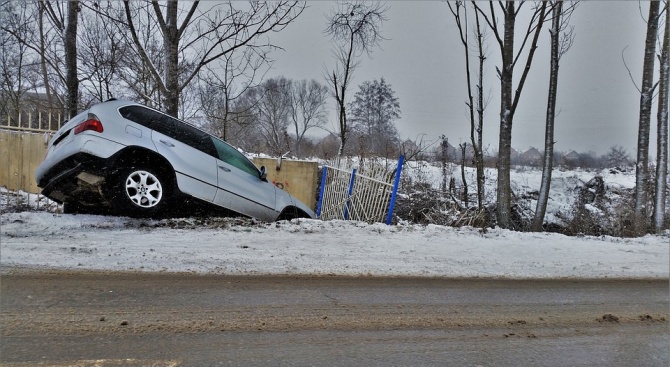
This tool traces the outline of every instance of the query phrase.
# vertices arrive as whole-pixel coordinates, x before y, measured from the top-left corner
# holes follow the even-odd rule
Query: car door
[[[216,162],[218,171],[218,188],[214,202],[219,205],[256,218],[269,221],[275,220],[279,214],[276,208],[276,190],[275,186],[260,178],[260,172],[256,166],[235,148],[218,139],[211,137],[212,142],[216,150],[218,158]]]
[[[213,155],[214,151],[213,145],[207,134],[197,129],[169,116],[160,114],[160,123],[154,125],[154,129],[152,133],[152,139],[159,153],[165,157],[172,165],[176,174],[179,188],[182,192],[212,203],[216,194],[218,181],[216,159]]]

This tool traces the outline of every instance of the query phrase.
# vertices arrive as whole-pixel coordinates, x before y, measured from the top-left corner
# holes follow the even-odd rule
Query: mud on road
[[[2,275],[0,297],[2,351],[0,363],[28,363],[31,357],[31,344],[37,342],[48,351],[50,339],[77,338],[96,340],[134,336],[158,341],[186,335],[214,336],[229,333],[261,333],[266,332],[303,333],[312,331],[373,333],[417,330],[450,331],[476,330],[502,338],[533,339],[560,335],[566,331],[586,338],[591,333],[622,333],[622,328],[633,334],[662,333],[667,337],[670,298],[667,280],[521,280],[343,277],[242,277],[169,274],[84,272],[30,272]]]

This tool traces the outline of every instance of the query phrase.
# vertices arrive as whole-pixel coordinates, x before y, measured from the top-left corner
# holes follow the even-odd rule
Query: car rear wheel
[[[309,218],[309,216],[301,210],[295,207],[291,206],[284,209],[281,213],[277,219],[278,221],[281,220],[285,220],[289,221],[298,218]]]
[[[167,175],[160,171],[143,167],[134,167],[121,170],[112,188],[114,201],[121,215],[148,217],[166,214],[167,203],[170,199],[171,185]]]

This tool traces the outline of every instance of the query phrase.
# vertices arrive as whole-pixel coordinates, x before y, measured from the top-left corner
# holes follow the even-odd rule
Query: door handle
[[[172,143],[168,141],[163,140],[159,140],[160,142],[169,147],[174,147],[176,146]]]
[[[230,172],[231,170],[229,168],[219,165],[218,167],[224,171],[226,172]]]

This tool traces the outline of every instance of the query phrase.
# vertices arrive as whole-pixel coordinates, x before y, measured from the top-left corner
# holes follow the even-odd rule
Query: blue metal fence
[[[323,169],[317,213],[318,217],[325,220],[339,219],[350,220],[357,220],[369,222],[384,222],[389,225],[392,220],[395,203],[404,157],[400,156],[395,172],[389,172],[384,165],[369,162],[363,167],[354,168],[341,162],[330,165],[324,165]]]

